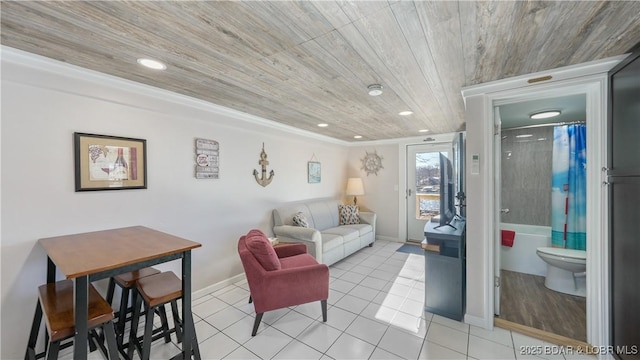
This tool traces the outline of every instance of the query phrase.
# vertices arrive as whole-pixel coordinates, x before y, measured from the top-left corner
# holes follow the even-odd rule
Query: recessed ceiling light
[[[399,112],[399,115],[402,116],[407,116],[413,114],[413,112],[411,111],[403,111]]]
[[[354,137],[355,139],[359,139],[363,137],[360,135],[355,135]]]
[[[320,127],[328,127],[328,124],[324,123],[321,123],[316,126]]]
[[[530,115],[531,120],[532,119],[543,119],[555,117],[561,114],[561,111],[557,110],[550,110],[548,111],[538,112]]]
[[[381,95],[383,91],[381,90],[383,89],[382,85],[378,84],[372,84],[367,87],[368,89],[368,94],[371,96],[377,96]]]
[[[516,138],[526,138],[534,136],[531,134],[523,134],[521,135],[517,135]]]
[[[145,58],[139,58],[138,60],[137,58],[137,63],[151,69],[158,70],[164,70],[166,69],[166,65],[156,60]]]
[[[426,129],[420,129],[419,132],[424,133],[424,132],[428,132],[430,130]]]

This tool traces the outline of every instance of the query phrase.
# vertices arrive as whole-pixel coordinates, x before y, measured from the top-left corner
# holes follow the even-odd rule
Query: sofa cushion
[[[321,232],[324,239],[325,234],[331,234],[343,236],[344,242],[347,242],[359,238],[359,233],[358,229],[351,228],[344,226],[338,226],[340,227],[335,227],[327,229]]]
[[[245,245],[266,271],[281,270],[281,264],[273,247],[267,237],[262,231],[254,229],[249,232],[245,237]]]
[[[308,228],[309,226],[308,222],[304,214],[305,213],[299,212],[295,214],[293,217],[293,221],[294,225],[302,227]]]
[[[315,225],[315,229],[322,231],[323,230],[331,227],[338,226],[338,211],[337,206],[338,202],[336,199],[331,201],[326,201],[312,202],[307,204],[310,214],[313,219]]]
[[[361,223],[362,224],[343,225],[342,227],[346,228],[347,229],[352,229],[357,231],[359,235],[360,236],[361,236],[373,231],[373,226],[369,224],[365,224]]]
[[[325,233],[321,233],[322,241],[322,246],[323,252],[325,252],[336,247],[340,247],[344,245],[344,240],[342,236],[335,234]]]
[[[273,213],[274,223],[275,226],[287,225],[296,226],[293,221],[293,217],[300,212],[304,215],[310,228],[316,228],[311,214],[307,205],[303,204],[297,204],[297,205],[281,207],[281,208],[274,209]]]
[[[357,205],[342,205],[342,204],[338,206],[339,208],[339,213],[340,225],[345,225],[358,224],[360,223],[359,216],[359,211]]]

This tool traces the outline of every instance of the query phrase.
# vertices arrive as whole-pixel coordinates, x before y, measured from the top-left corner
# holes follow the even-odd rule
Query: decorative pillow
[[[297,212],[296,215],[293,216],[293,221],[294,225],[307,228],[309,227],[308,222],[306,218],[302,212]]]
[[[266,271],[281,270],[281,264],[273,247],[267,237],[262,231],[254,229],[249,232],[245,237],[245,245],[263,267]]]
[[[340,225],[360,224],[358,205],[339,205],[340,221]]]

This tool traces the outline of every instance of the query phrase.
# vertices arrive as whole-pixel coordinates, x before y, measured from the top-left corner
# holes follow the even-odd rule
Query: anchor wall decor
[[[271,170],[267,179],[266,175],[267,171],[267,165],[270,163],[267,160],[267,155],[264,149],[264,143],[261,151],[259,165],[261,165],[261,178],[258,177],[259,171],[254,169],[253,174],[258,184],[264,187],[270,184],[273,178],[274,174],[274,170]]]

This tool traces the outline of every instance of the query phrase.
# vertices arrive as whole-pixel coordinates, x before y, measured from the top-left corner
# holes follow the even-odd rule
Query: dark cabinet
[[[608,175],[607,182],[609,186],[609,225],[611,286],[611,344],[614,348],[616,357],[622,359],[638,359],[637,347],[640,343],[640,313],[637,308],[640,301],[640,290],[637,285],[640,277],[640,262],[637,258],[640,253],[640,206],[638,200],[640,196],[640,144],[637,137],[640,132],[640,47],[634,53],[624,60],[610,72],[609,111]]]
[[[458,321],[462,320],[465,312],[466,276],[465,233],[465,221],[455,220],[450,224],[454,227],[448,226],[438,227],[439,223],[430,221],[424,226],[425,239],[422,243],[422,247],[425,251],[425,310],[429,312],[450,318]]]

